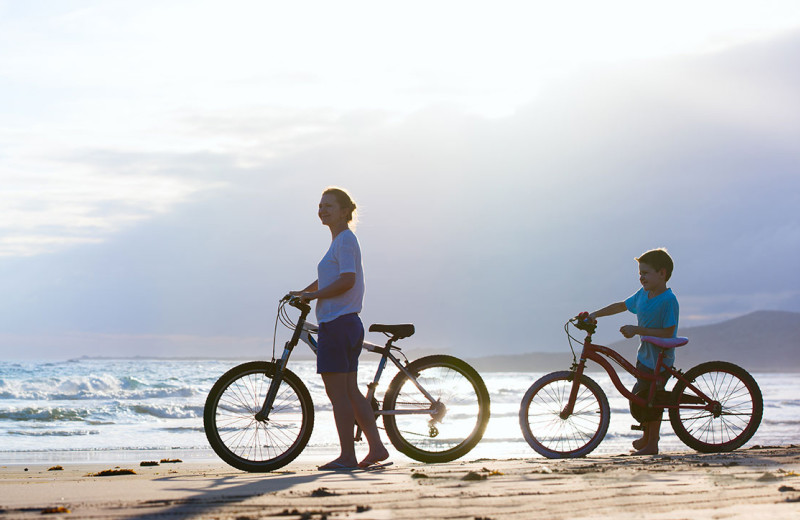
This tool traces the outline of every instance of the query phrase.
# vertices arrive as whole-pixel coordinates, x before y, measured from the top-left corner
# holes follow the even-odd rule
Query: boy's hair
[[[657,271],[664,269],[666,270],[666,281],[670,279],[673,269],[674,264],[672,259],[665,248],[657,248],[646,252],[636,259],[637,262],[646,264],[652,267]]]

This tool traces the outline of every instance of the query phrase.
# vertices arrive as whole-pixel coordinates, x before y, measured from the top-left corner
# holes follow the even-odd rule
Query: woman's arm
[[[321,289],[317,289],[317,281],[314,282],[314,288],[310,287],[300,295],[303,300],[308,301],[323,298],[331,298],[343,294],[354,286],[356,282],[356,273],[348,272],[342,274],[332,283]]]
[[[304,293],[316,291],[318,288],[318,280],[315,280],[304,289],[299,291],[290,291],[289,294],[293,296],[299,296]]]

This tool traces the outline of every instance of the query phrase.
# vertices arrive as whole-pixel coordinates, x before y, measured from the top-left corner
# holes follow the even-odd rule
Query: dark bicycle
[[[395,342],[415,333],[413,324],[386,325],[374,324],[369,327],[370,332],[384,333],[389,338],[384,347],[365,341],[362,348],[381,356],[374,379],[368,386],[367,398],[378,416],[382,416],[387,435],[396,449],[413,459],[424,462],[445,462],[454,460],[468,453],[482,438],[490,416],[490,398],[484,382],[478,373],[464,361],[448,355],[431,355],[409,362]],[[289,463],[301,453],[310,438],[314,423],[314,408],[310,394],[302,380],[287,368],[290,355],[301,340],[316,353],[317,343],[314,337],[319,328],[306,320],[312,307],[297,298],[286,295],[279,303],[277,318],[294,332],[279,359],[247,362],[233,368],[220,377],[207,396],[204,412],[204,425],[207,439],[217,455],[233,467],[250,472],[272,471]],[[374,395],[388,360],[400,370],[389,384],[381,406]],[[301,311],[297,322],[293,323],[286,310],[287,304]],[[355,430],[356,440],[360,440],[361,431]]]

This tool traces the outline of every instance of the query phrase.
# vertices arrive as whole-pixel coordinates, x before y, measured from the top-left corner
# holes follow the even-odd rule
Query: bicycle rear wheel
[[[383,418],[387,434],[391,442],[399,451],[416,460],[424,462],[446,462],[454,460],[468,453],[482,438],[490,416],[490,398],[484,382],[480,376],[470,365],[452,356],[436,355],[421,358],[409,364],[407,368],[420,386],[434,398],[435,402],[431,403],[410,379],[402,372],[398,373],[390,384],[384,398],[383,411],[397,411],[397,415],[385,414]],[[406,414],[402,412],[417,412],[430,409],[432,413]]]
[[[261,409],[275,372],[275,363],[257,361],[243,364],[229,370],[213,386],[207,398],[204,411],[204,425],[207,438],[211,446],[220,458],[235,468],[250,472],[268,472],[284,466],[296,458],[307,444],[313,428],[314,418],[313,404],[309,392],[298,376],[287,369],[283,369],[283,378],[267,421],[259,421],[254,417]]]
[[[670,422],[676,435],[689,447],[704,453],[731,451],[740,447],[752,437],[760,425],[763,411],[763,402],[760,389],[752,376],[742,368],[731,363],[719,361],[701,363],[684,374],[685,381],[678,380],[673,390],[672,398],[679,407],[669,409]],[[687,387],[686,380],[719,405],[712,411],[698,409],[680,408],[680,404],[697,406],[697,402],[705,404],[692,389]]]
[[[607,431],[610,417],[610,408],[605,394],[597,383],[585,375],[581,376],[580,384],[572,414],[566,418],[562,418],[561,414],[568,402],[573,384],[574,374],[568,370],[549,374],[536,381],[528,390],[522,400],[519,413],[520,426],[525,439],[536,452],[548,458],[569,458],[585,456],[596,448],[603,439]]]

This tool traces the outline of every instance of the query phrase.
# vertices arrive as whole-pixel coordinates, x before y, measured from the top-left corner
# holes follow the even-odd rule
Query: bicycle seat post
[[[650,384],[648,394],[647,407],[652,409],[655,405],[658,384],[662,371],[664,368],[663,360],[665,349],[660,348],[656,364],[654,370],[654,377]]]

